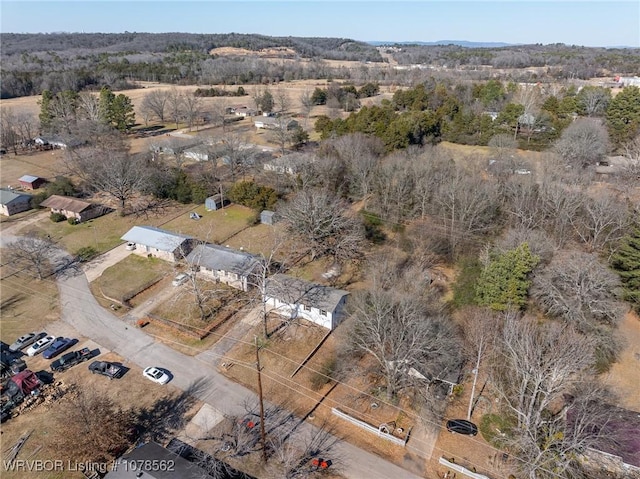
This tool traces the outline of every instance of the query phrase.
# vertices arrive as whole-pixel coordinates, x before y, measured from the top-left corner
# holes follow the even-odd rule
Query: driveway
[[[196,398],[212,406],[218,411],[225,414],[241,414],[245,413],[244,404],[255,399],[255,394],[246,388],[229,380],[217,372],[214,365],[218,359],[212,354],[202,354],[196,357],[187,356],[164,345],[156,342],[141,330],[130,326],[100,306],[90,292],[87,277],[82,271],[69,271],[59,275],[58,282],[63,321],[71,325],[82,335],[95,341],[103,350],[108,349],[115,352],[126,359],[125,364],[135,364],[142,368],[153,365],[168,369],[174,376],[171,384],[183,390],[190,390]],[[420,477],[385,460],[345,442],[341,442],[337,447],[337,457],[341,457],[341,471],[346,477],[357,479],[364,477],[371,479],[405,478],[416,479]],[[311,431],[314,426],[304,423],[301,427],[304,432]]]

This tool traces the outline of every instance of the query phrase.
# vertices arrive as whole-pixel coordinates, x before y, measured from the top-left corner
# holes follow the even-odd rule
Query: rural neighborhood
[[[0,108],[0,288],[3,478],[311,478],[640,479],[640,80],[640,48],[581,47],[557,44],[483,46],[447,44],[368,43],[349,39],[243,34],[131,33],[1,33],[3,74]]]

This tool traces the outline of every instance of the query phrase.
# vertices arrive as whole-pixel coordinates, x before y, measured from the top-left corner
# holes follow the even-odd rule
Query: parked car
[[[31,357],[36,355],[48,348],[56,339],[56,337],[49,335],[45,336],[45,337],[38,340],[34,343],[27,349],[26,354]]]
[[[14,352],[21,350],[47,335],[46,332],[32,332],[24,335],[20,337],[13,343],[9,347],[9,351]]]
[[[469,421],[462,419],[455,419],[447,421],[446,427],[448,431],[454,433],[474,436],[478,434],[478,429],[476,425]]]
[[[143,376],[159,384],[166,384],[170,379],[168,374],[158,368],[154,367],[147,367],[143,372]]]
[[[135,250],[136,248],[136,244],[132,242],[128,242],[126,245],[126,250],[131,251]]]
[[[61,372],[66,370],[80,363],[85,361],[91,357],[91,350],[88,348],[83,348],[83,349],[75,351],[70,352],[63,355],[58,359],[52,362],[50,367],[52,371],[57,372]]]
[[[98,374],[106,376],[110,379],[119,378],[121,377],[124,371],[123,367],[115,363],[103,361],[94,361],[89,365],[88,369],[94,374]]]
[[[78,339],[72,339],[68,338],[58,337],[43,353],[43,357],[46,359],[50,359],[56,356],[69,348],[78,342]]]
[[[186,273],[182,273],[178,275],[177,275],[172,282],[172,286],[176,287],[181,285],[188,281],[190,275]]]

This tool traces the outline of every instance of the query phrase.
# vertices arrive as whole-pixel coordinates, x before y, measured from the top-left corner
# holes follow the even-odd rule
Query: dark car
[[[43,356],[46,359],[50,359],[56,356],[72,346],[78,342],[78,339],[73,339],[67,338],[59,337],[44,351]]]
[[[77,351],[73,351],[65,354],[56,360],[51,363],[51,370],[55,372],[62,372],[84,361],[88,360],[91,356],[92,352],[89,348],[84,348]]]
[[[18,338],[15,342],[10,345],[8,349],[12,352],[16,352],[23,349],[38,340],[46,336],[46,332],[32,332],[24,335]]]
[[[446,425],[448,432],[454,432],[460,434],[475,436],[478,432],[477,426],[473,423],[469,421],[462,419],[454,419],[447,421]]]

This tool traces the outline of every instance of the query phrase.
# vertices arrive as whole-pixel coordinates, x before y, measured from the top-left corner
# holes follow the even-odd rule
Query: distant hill
[[[430,46],[440,46],[453,45],[470,48],[495,48],[512,46],[516,45],[514,44],[499,42],[476,42],[456,40],[441,40],[433,42],[409,41],[392,42],[378,41],[370,41],[366,43],[376,46],[391,45],[407,45]]]

